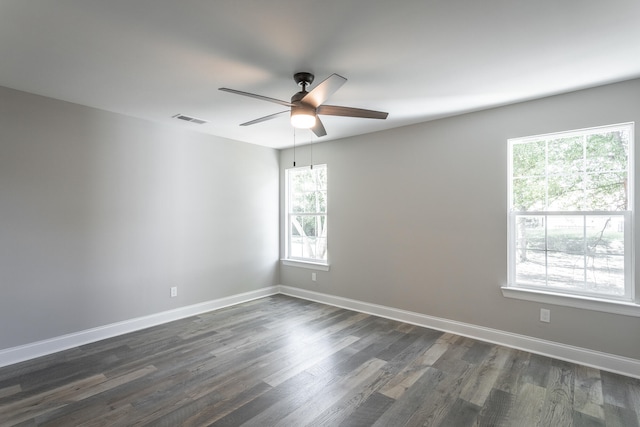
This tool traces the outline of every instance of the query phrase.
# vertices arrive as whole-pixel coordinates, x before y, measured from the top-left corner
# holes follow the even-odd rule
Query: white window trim
[[[501,289],[503,297],[536,302],[547,304],[577,308],[635,317],[640,317],[640,304],[633,302],[587,297],[571,294],[564,294],[557,292],[548,292],[520,287],[502,286]]]
[[[281,258],[282,265],[309,269],[323,271],[329,271],[329,255],[327,252],[327,260],[311,259],[292,257],[289,256],[291,235],[289,231],[290,220],[290,216],[295,214],[289,213],[289,206],[290,194],[288,174],[290,169],[300,169],[309,167],[311,166],[300,166],[285,170],[285,214],[284,219],[285,241],[285,258]],[[328,222],[328,212],[322,213],[304,214],[307,215],[320,215],[325,217]],[[323,166],[328,167],[324,163]],[[326,238],[328,243],[328,235]]]
[[[281,261],[282,265],[309,269],[323,271],[329,271],[331,266],[327,263],[319,263],[307,261],[303,261],[291,259],[282,259]]]
[[[628,195],[628,204],[634,208],[626,213],[629,219],[629,227],[625,226],[625,231],[631,239],[630,244],[629,256],[625,261],[625,269],[629,277],[625,277],[625,287],[629,286],[630,300],[625,299],[601,298],[576,294],[567,294],[555,289],[548,291],[516,285],[512,280],[512,272],[514,259],[512,238],[512,211],[508,212],[508,261],[508,283],[500,287],[503,297],[561,306],[571,307],[628,316],[640,317],[640,294],[635,279],[635,187],[633,183]],[[592,129],[621,127],[631,125],[629,152],[629,182],[635,183],[635,122],[628,122],[611,125],[607,125],[581,129],[568,132],[559,132],[519,138],[509,138],[508,143],[509,148],[513,139],[521,141],[534,140],[562,133],[570,136],[588,131]],[[511,149],[508,149],[508,207],[512,205],[511,199],[512,159]]]

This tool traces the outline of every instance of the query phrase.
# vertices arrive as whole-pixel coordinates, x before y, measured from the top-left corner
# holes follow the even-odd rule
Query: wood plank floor
[[[640,425],[640,380],[436,331],[308,301],[277,295],[117,337],[0,369],[0,425],[5,426],[210,426],[618,426],[631,427]]]

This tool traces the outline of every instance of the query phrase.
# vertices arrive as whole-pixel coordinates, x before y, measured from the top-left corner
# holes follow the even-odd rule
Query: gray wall
[[[329,254],[331,267],[329,272],[317,271],[317,283],[312,283],[310,270],[281,265],[282,284],[406,310],[619,355],[640,359],[640,318],[551,305],[552,323],[545,324],[538,322],[541,304],[502,297],[500,287],[507,281],[507,138],[632,121],[640,124],[640,79],[573,93],[357,137],[313,145],[313,163],[328,163]],[[282,183],[285,168],[291,167],[293,151],[281,151],[280,164]],[[310,147],[296,149],[297,166],[309,163]],[[640,242],[640,225],[636,219],[635,228],[636,242]],[[639,170],[636,176],[636,197],[640,189]]]
[[[278,284],[278,151],[226,140],[0,87],[0,349],[7,348],[86,329]],[[169,287],[178,286],[179,296],[169,299]]]

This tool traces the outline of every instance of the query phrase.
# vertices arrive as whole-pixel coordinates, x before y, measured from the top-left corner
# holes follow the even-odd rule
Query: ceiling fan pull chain
[[[296,165],[295,156],[296,138],[296,129],[294,126],[293,131],[293,167],[297,166]]]

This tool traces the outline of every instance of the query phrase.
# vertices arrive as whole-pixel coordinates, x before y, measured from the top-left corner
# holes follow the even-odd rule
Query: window
[[[327,264],[327,165],[314,165],[310,167],[295,168],[286,170],[286,243],[287,259],[292,260],[323,264]]]
[[[610,300],[633,301],[632,233],[633,181],[631,162],[633,142],[633,123],[509,140],[509,287]]]

